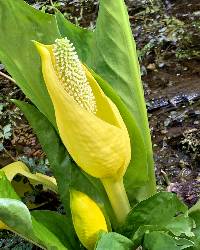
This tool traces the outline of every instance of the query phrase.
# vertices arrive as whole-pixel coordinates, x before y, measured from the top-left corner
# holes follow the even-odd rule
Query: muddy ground
[[[196,202],[200,195],[200,99],[200,2],[196,0],[168,0],[164,1],[154,0],[150,1],[128,0],[127,4],[132,28],[137,44],[141,67],[142,76],[152,135],[158,190],[167,190],[175,192],[190,206]],[[24,101],[25,97],[15,84],[0,75],[0,114],[2,135],[0,139],[0,168],[16,159],[20,159],[26,162],[33,171],[37,169],[42,172],[48,172],[48,163],[34,134],[21,113],[10,101],[13,97]],[[58,8],[73,22],[85,27],[94,28],[98,7],[98,1],[86,1],[70,0],[68,1],[53,1]],[[0,249],[33,249],[31,245],[12,235],[4,233],[0,237]],[[53,9],[48,1],[26,0],[36,8],[52,13]],[[55,204],[54,197],[49,196],[49,208]],[[4,66],[0,64],[1,71],[6,73]]]

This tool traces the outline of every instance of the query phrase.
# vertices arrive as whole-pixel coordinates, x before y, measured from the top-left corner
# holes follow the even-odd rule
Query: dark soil
[[[148,111],[153,144],[158,190],[168,190],[177,193],[185,202],[189,206],[193,205],[199,198],[200,194],[200,78],[200,5],[199,0],[150,0],[126,0],[134,36],[137,43]],[[48,163],[34,134],[21,113],[9,100],[13,98],[24,100],[26,98],[16,85],[4,78],[0,77],[1,104],[0,108],[1,130],[9,124],[7,138],[0,138],[0,168],[17,159],[24,160],[31,169],[48,173]],[[72,0],[70,1],[54,1],[59,9],[73,22],[85,27],[94,28],[98,7],[98,1],[84,1]],[[20,245],[18,237],[12,238],[15,243],[12,247],[5,239],[11,237],[9,233],[6,237],[2,236],[0,242],[0,249],[18,249],[13,246]],[[26,0],[38,9],[44,8],[48,12],[53,13],[53,8],[44,1]],[[50,209],[58,209],[60,203],[54,202],[54,208],[51,202],[55,197],[50,197],[49,202]],[[25,249],[32,249],[28,245]],[[2,72],[4,67],[0,65]]]

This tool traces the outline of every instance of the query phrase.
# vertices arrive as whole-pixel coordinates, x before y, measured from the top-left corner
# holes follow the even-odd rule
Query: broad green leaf
[[[194,244],[190,241],[184,240],[185,241],[179,240],[181,241],[177,240],[171,236],[163,232],[156,232],[158,231],[154,232],[146,233],[145,238],[144,236],[144,241],[143,245],[145,250],[167,250],[180,250],[188,248],[188,247],[193,245]]]
[[[182,203],[177,197],[175,194],[166,192],[160,192],[146,200],[143,201],[136,205],[129,214],[126,221],[124,228],[126,236],[127,234],[131,237],[140,226],[145,225],[149,225],[166,226],[177,214],[181,213],[185,214],[187,210],[187,206]]]
[[[190,238],[192,240],[188,240],[187,235],[187,229],[189,237],[191,237],[192,236],[191,231],[191,226],[188,230],[188,226],[187,224],[185,229],[183,224],[183,227],[176,231],[174,228],[178,229],[177,228],[177,223],[174,223],[173,227],[174,227],[173,230],[167,228],[167,226],[148,225],[144,225],[139,227],[138,229],[134,234],[132,238],[133,243],[135,248],[136,248],[141,245],[144,239],[145,234],[147,234],[151,232],[155,232],[157,231],[165,233],[170,233],[171,237],[173,232],[174,236],[174,239],[178,240],[180,245],[180,242],[182,242],[182,245],[186,245],[189,244],[189,246],[193,246],[194,245],[193,238]],[[186,238],[178,238],[177,235],[183,237],[184,233],[186,236]],[[182,232],[182,236],[181,234],[180,232]],[[172,232],[169,232],[170,231]]]
[[[152,232],[158,231],[164,233],[169,233],[175,239],[179,241],[179,245],[186,245],[193,246],[193,242],[187,239],[189,236],[192,241],[194,235],[192,231],[195,225],[192,219],[188,217],[187,208],[174,194],[170,193],[159,193],[148,199],[139,203],[130,213],[127,219],[126,224],[124,228],[125,234],[132,238],[135,247],[141,245],[144,240],[144,236]],[[180,239],[177,237],[186,237]]]
[[[20,199],[16,193],[15,192],[9,181],[6,176],[4,172],[0,170],[0,199],[5,198],[9,198],[17,200],[21,200]],[[1,221],[1,217],[0,220],[0,229],[6,229],[9,227],[6,224]]]
[[[39,56],[31,40],[36,40],[45,43],[53,43],[55,39],[60,36],[56,24],[55,17],[38,11],[24,2],[23,0],[8,0],[4,1],[0,1],[0,33],[4,35],[0,35],[0,60],[5,65],[7,70],[16,81],[18,85],[29,99],[38,107],[41,112],[45,114],[50,121],[55,125],[54,110],[43,80],[41,69],[41,65]]]
[[[36,218],[32,217],[32,225],[34,233],[37,237],[37,238],[41,245],[45,246],[45,249],[50,250],[68,250],[68,248],[64,246],[61,242],[56,236],[53,232],[52,232],[43,224],[36,220],[34,219]]]
[[[184,235],[188,237],[191,237],[195,235],[192,232],[192,230],[195,226],[195,224],[193,220],[185,214],[186,215],[181,215],[174,217],[169,221],[165,227],[175,235],[178,236]]]
[[[23,234],[24,232],[26,233],[30,233],[31,229],[30,225],[30,215],[26,206],[21,202],[19,197],[14,190],[10,182],[7,178],[4,172],[1,169],[0,174],[0,229],[7,229],[7,227],[14,227],[16,231]],[[25,225],[22,225],[23,222],[25,222]],[[16,218],[16,220],[13,219]],[[26,221],[27,218],[27,223]]]
[[[32,219],[29,211],[27,207],[20,201],[14,199],[4,198],[0,198],[0,219],[8,226],[10,230],[18,234],[22,237],[26,239],[43,248],[48,249],[67,250],[68,248],[64,246],[54,233],[49,230],[44,224],[35,220],[33,216]]]
[[[129,239],[119,234],[112,232],[108,233],[103,233],[100,235],[100,239],[98,241],[96,245],[96,250],[107,250],[105,249],[114,250],[132,250],[133,248],[133,242]]]
[[[95,38],[95,56],[93,64],[94,71],[96,71],[99,75],[110,83],[117,92],[129,109],[135,116],[142,129],[143,129],[144,118],[141,116],[146,116],[143,92],[140,77],[138,60],[137,59],[136,47],[130,27],[129,18],[125,4],[123,0],[117,0],[113,1],[107,0],[101,0],[99,10],[98,17],[94,34]]]
[[[12,187],[10,182],[6,177],[4,172],[0,170],[0,187],[5,187],[0,189],[0,229],[5,229],[10,230],[15,233],[37,245],[44,249],[56,249],[60,250],[61,249],[69,249],[64,247],[57,235],[52,232],[48,228],[44,221],[37,221],[33,216],[32,218],[27,206],[19,200],[17,195]]]
[[[155,225],[143,225],[141,226],[140,226],[134,234],[132,238],[133,243],[135,248],[136,248],[143,244],[142,243],[144,238],[145,233],[147,233],[157,231],[168,232],[166,231],[168,230],[163,227]]]
[[[44,226],[59,239],[62,244],[67,247],[68,250],[73,249],[71,243],[70,245],[71,239],[71,234],[67,216],[56,213],[58,212],[50,211],[36,210],[32,212],[31,211],[32,218],[33,216],[35,220],[39,222]]]
[[[25,205],[25,204],[20,201],[15,199],[5,198],[0,198],[0,220],[4,223],[10,228],[22,235],[29,238],[33,235],[32,225],[31,216],[28,209]]]

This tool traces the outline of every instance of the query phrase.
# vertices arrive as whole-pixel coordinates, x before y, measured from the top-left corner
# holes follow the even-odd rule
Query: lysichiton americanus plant
[[[123,0],[100,0],[99,12],[94,32],[73,25],[59,12],[49,15],[36,10],[21,0],[0,1],[0,40],[0,60],[21,89],[34,105],[18,100],[12,100],[24,113],[35,132],[49,161],[54,176],[50,177],[37,173],[31,173],[28,167],[19,161],[4,167],[0,172],[0,229],[10,230],[43,249],[61,249],[77,250],[81,249],[114,250],[131,250],[141,248],[145,250],[160,250],[164,249],[177,250],[187,249],[192,250],[200,250],[200,207],[199,203],[190,209],[173,194],[165,192],[156,193],[155,177],[151,141],[135,43],[131,31],[126,7]],[[25,195],[27,188],[32,190],[39,183],[44,189],[56,193],[64,206],[64,215],[58,212],[41,209],[42,205],[26,203]],[[25,176],[30,181],[28,187],[20,183],[16,184],[14,178],[17,175]]]
[[[77,164],[88,174],[101,180],[105,188],[119,222],[123,222],[130,209],[130,207],[123,183],[123,177],[130,161],[131,155],[130,141],[127,129],[116,106],[103,92],[96,81],[86,67],[81,64],[75,51],[75,49],[67,38],[62,39],[57,39],[53,45],[43,45],[36,42],[36,46],[40,54],[42,61],[42,70],[45,82],[54,107],[57,126],[62,140],[68,151]]]

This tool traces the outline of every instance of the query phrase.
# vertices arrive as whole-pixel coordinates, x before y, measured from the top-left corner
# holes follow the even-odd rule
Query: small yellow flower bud
[[[85,194],[81,192],[75,190],[71,190],[70,195],[70,204],[72,216],[73,223],[74,227],[79,239],[84,246],[85,247],[90,250],[94,249],[95,244],[97,240],[98,234],[101,230],[106,232],[108,231],[106,223],[105,218],[101,210],[95,202]]]

